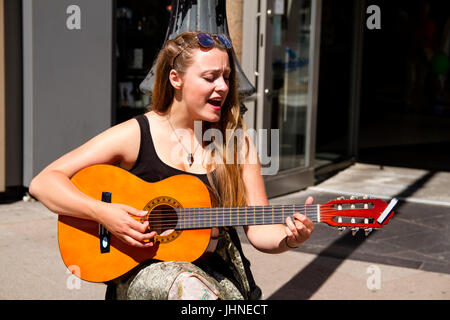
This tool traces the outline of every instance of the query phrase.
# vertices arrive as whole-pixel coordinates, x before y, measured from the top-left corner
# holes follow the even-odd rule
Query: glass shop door
[[[265,25],[260,28],[262,34],[258,37],[260,52],[260,56],[264,56],[264,65],[260,68],[263,72],[258,80],[258,104],[256,114],[256,123],[258,127],[277,129],[279,134],[278,141],[278,174],[266,175],[265,178],[268,196],[272,197],[296,191],[313,184],[314,178],[315,129],[317,96],[320,31],[320,23],[321,1],[307,0],[267,0],[260,2],[260,22]]]

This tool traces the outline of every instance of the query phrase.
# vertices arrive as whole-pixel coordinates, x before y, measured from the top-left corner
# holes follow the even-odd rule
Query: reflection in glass
[[[271,127],[280,129],[280,170],[288,169],[305,166],[305,153],[306,121],[309,79],[309,55],[311,11],[311,1],[289,0],[291,1],[275,1],[274,12],[272,23],[272,56],[273,78],[272,111],[272,120]]]

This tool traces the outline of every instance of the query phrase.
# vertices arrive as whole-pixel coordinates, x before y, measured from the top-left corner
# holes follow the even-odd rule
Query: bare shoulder
[[[121,166],[126,169],[130,169],[134,164],[138,156],[139,152],[141,136],[139,123],[135,119],[131,119],[126,121],[111,128],[110,132],[107,133],[111,135],[110,139],[116,142],[112,142],[116,149],[116,155],[118,159]]]

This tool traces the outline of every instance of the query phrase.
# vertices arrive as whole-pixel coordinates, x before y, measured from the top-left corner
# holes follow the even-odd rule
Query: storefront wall
[[[70,0],[23,0],[23,73],[24,77],[23,108],[24,137],[23,154],[23,185],[27,187],[34,176],[50,163],[65,153],[81,144],[111,125],[112,85],[112,56],[113,52],[112,39],[112,24],[113,2],[109,0],[79,0],[76,7]]]
[[[69,10],[70,1],[52,0],[31,1],[23,0],[24,96],[24,108],[23,185],[27,186],[33,177],[48,164],[57,158],[113,124],[118,103],[116,95],[117,80],[115,76],[114,25],[116,10],[112,1],[79,1],[80,28],[69,28],[73,12]],[[227,2],[230,31],[238,58],[245,73],[258,92],[245,103],[248,109],[245,118],[248,127],[259,133],[265,129],[277,129],[276,140],[259,139],[256,144],[267,157],[269,163],[263,163],[263,171],[269,196],[274,196],[298,190],[314,183],[315,129],[317,102],[317,89],[320,48],[321,1],[242,0]],[[269,130],[266,137],[272,137]],[[272,152],[277,145],[277,152]]]

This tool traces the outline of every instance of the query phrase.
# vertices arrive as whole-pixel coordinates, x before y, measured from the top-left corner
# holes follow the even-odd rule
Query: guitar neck
[[[176,209],[177,217],[177,223],[175,227],[176,230],[197,229],[205,228],[222,227],[253,225],[278,224],[284,224],[287,217],[293,217],[294,213],[300,213],[308,217],[312,222],[316,223],[320,222],[320,205],[273,205],[271,206],[258,206],[236,207],[189,208],[180,208]]]

